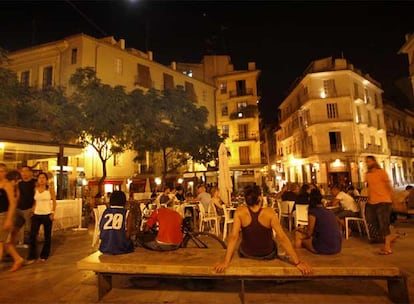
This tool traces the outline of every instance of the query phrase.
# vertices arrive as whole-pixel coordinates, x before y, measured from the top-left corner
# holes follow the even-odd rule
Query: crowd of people
[[[33,173],[31,168],[27,166],[21,168],[19,175],[14,176],[8,175],[8,170],[6,165],[2,163],[0,165],[0,259],[2,259],[5,251],[10,255],[13,260],[13,264],[9,271],[15,272],[25,264],[31,264],[37,261],[45,262],[49,257],[51,250],[51,242],[52,226],[54,218],[54,213],[56,209],[56,198],[53,186],[49,184],[49,176],[42,172],[38,174],[37,181],[33,177]],[[24,234],[23,241],[30,249],[26,260],[20,256],[16,249],[16,245],[20,240],[20,235],[22,228]],[[44,236],[44,243],[40,255],[38,253],[37,242],[40,226],[43,226]]]
[[[299,248],[304,248],[315,254],[338,254],[341,250],[343,236],[351,232],[345,230],[345,217],[360,217],[360,207],[355,201],[355,197],[359,196],[359,191],[351,187],[344,189],[339,185],[334,185],[329,189],[331,198],[328,202],[325,198],[323,189],[313,184],[307,184],[300,187],[294,184],[286,186],[276,195],[276,199],[293,201],[297,204],[308,204],[308,226],[295,229],[293,245],[282,228],[274,208],[264,206],[261,190],[258,186],[249,186],[244,189],[245,204],[237,208],[234,215],[233,227],[227,241],[227,249],[222,261],[213,266],[216,272],[222,272],[230,266],[233,255],[236,251],[240,257],[253,259],[268,260],[278,257],[278,244],[283,247],[286,252],[289,262],[294,265],[305,275],[312,273],[312,267],[305,261],[299,257],[296,251]],[[380,242],[384,244],[379,253],[381,255],[387,255],[392,253],[391,244],[399,235],[390,231],[390,222],[392,201],[391,194],[393,190],[387,174],[378,164],[373,156],[367,156],[366,161],[368,171],[366,175],[367,190],[366,218],[371,228],[377,232],[372,242],[376,243]],[[174,210],[174,206],[184,201],[186,197],[175,194],[181,189],[172,189],[167,186],[162,194],[153,198],[159,208],[153,211],[145,226],[145,230],[151,229],[154,225],[158,225],[158,233],[155,239],[148,242],[138,242],[138,246],[152,250],[164,251],[175,250],[179,248],[183,237],[181,226],[184,217]],[[218,189],[214,186],[209,194],[204,185],[199,185],[197,198],[191,198],[203,205],[206,210],[212,206],[216,209],[217,213],[223,212],[223,203],[220,199]],[[120,225],[125,230],[122,237],[128,238],[128,227]],[[125,198],[119,199],[116,205],[125,205]],[[110,238],[105,239],[105,232],[101,238],[103,243],[110,241]],[[109,245],[101,243],[102,252]],[[131,247],[127,246],[126,252],[131,252]],[[101,221],[101,230],[105,225]],[[111,209],[114,203],[111,198]]]

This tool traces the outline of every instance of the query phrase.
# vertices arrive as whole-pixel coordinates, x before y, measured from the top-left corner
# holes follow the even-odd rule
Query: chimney
[[[177,62],[173,61],[171,63],[171,68],[174,70],[176,70],[176,63]]]
[[[253,71],[256,70],[256,63],[254,62],[248,62],[248,69],[249,71]]]
[[[153,52],[151,51],[147,51],[148,58],[151,62],[153,59]]]
[[[125,39],[120,39],[118,42],[119,47],[123,50],[125,49]]]

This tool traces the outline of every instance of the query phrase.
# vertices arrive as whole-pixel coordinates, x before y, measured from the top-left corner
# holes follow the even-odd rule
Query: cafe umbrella
[[[222,142],[219,147],[218,153],[219,159],[219,171],[218,184],[220,197],[227,206],[230,205],[231,200],[232,186],[232,181],[230,175],[230,171],[228,163],[228,153],[227,149]]]

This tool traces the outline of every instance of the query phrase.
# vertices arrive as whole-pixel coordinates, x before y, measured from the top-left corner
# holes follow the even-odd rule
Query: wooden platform
[[[282,260],[261,261],[239,258],[236,253],[230,266],[223,275],[215,273],[213,269],[214,264],[224,256],[224,250],[210,249],[189,249],[185,248],[170,252],[152,252],[139,247],[134,253],[114,256],[106,255],[96,252],[78,262],[77,269],[94,271],[98,276],[98,296],[100,300],[112,287],[112,275],[129,275],[137,277],[170,277],[208,279],[214,279],[223,278],[241,280],[241,302],[244,303],[244,280],[301,280],[324,279],[376,279],[387,280],[390,299],[397,303],[409,303],[406,277],[397,266],[385,264],[381,257],[370,259],[361,259],[363,253],[355,250],[349,250],[333,256],[319,256],[301,252],[301,256],[313,266],[315,272],[310,276],[303,276],[297,268]]]

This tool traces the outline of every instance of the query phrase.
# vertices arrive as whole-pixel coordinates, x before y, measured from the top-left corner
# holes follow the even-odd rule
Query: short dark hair
[[[247,206],[253,206],[258,204],[259,202],[259,198],[261,191],[260,192],[260,187],[256,186],[246,186],[244,189],[244,194]]]
[[[110,205],[113,206],[125,206],[126,202],[126,196],[124,192],[122,191],[114,191],[111,196],[110,199]]]
[[[407,185],[405,189],[406,190],[410,190],[414,188],[412,185]]]
[[[309,200],[309,208],[315,208],[317,205],[322,203],[322,196],[319,190],[317,189],[312,189],[310,193]]]

